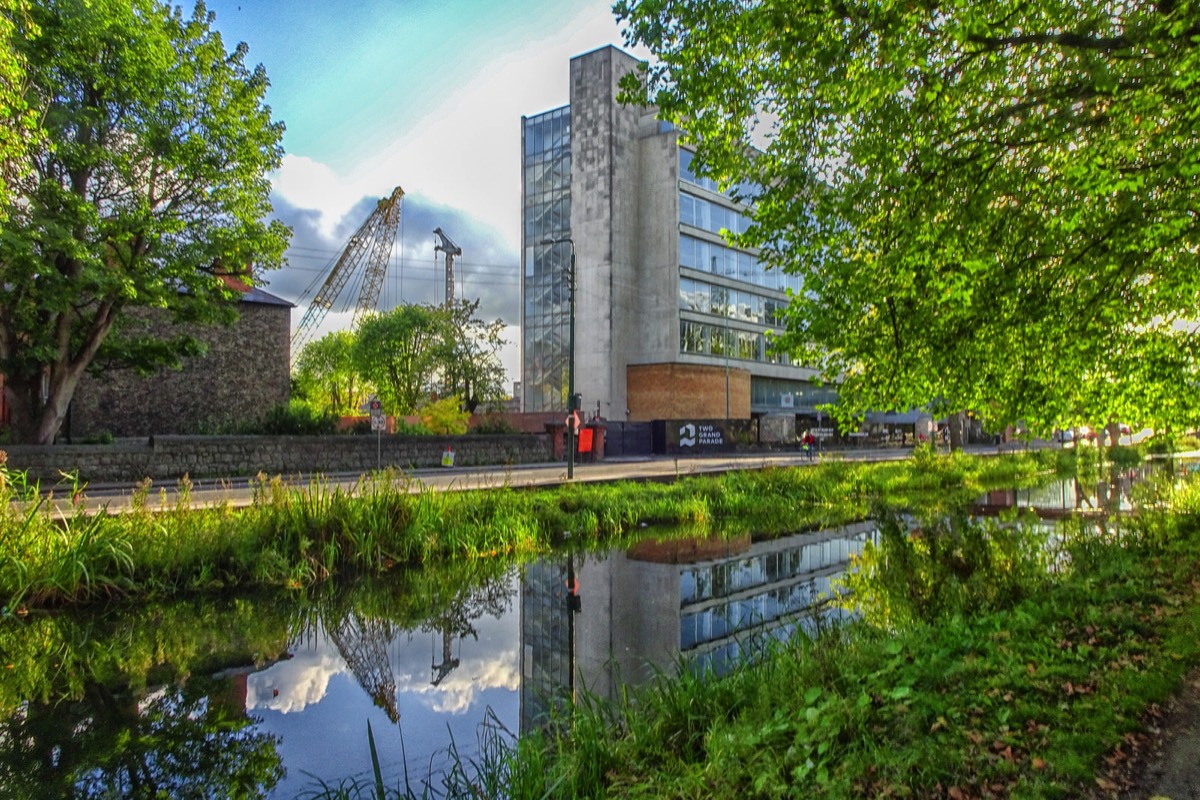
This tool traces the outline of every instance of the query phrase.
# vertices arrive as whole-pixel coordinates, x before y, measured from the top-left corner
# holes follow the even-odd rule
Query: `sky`
[[[268,291],[305,307],[355,230],[397,185],[404,189],[400,237],[378,304],[385,310],[401,302],[440,302],[444,293],[443,260],[434,249],[433,228],[439,227],[464,251],[455,266],[459,297],[481,300],[480,316],[508,323],[503,359],[510,381],[519,379],[520,149],[521,119],[568,103],[569,58],[608,44],[624,45],[608,0],[345,0],[207,0],[227,49],[245,41],[250,65],[262,63],[271,83],[267,96],[274,120],[284,122],[284,160],[272,177],[274,215],[294,230],[285,268],[263,275]],[[318,333],[350,325],[350,312],[329,315]],[[293,328],[300,323],[305,308],[293,310]]]

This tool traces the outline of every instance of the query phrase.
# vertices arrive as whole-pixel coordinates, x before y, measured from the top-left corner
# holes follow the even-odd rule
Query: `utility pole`
[[[575,311],[576,248],[572,237],[565,237],[556,239],[543,239],[542,244],[551,245],[569,242],[571,246],[571,255],[568,276],[569,302],[568,387],[567,446],[567,480],[573,480],[576,443],[576,432],[574,422],[577,411],[575,397]]]

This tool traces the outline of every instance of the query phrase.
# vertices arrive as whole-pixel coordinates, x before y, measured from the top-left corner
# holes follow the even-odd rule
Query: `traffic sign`
[[[370,414],[371,424],[371,430],[376,432],[385,430],[386,424],[382,409],[382,402],[376,397],[372,396],[369,401],[368,406]]]

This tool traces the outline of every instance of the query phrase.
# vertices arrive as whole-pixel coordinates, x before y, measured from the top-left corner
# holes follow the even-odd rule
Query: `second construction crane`
[[[364,314],[375,309],[385,276],[391,251],[395,242],[401,215],[402,188],[397,185],[389,197],[380,199],[374,211],[352,236],[324,282],[312,300],[291,339],[291,352],[294,360],[302,346],[310,338],[344,290],[351,276],[362,270],[362,278],[352,324],[357,326]]]
[[[435,253],[441,251],[445,253],[445,306],[453,305],[455,294],[455,284],[454,265],[456,257],[463,255],[461,250],[438,226],[433,232],[439,239],[434,249]]]

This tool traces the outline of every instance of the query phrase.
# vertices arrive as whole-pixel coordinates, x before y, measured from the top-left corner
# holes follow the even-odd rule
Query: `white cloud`
[[[466,663],[451,673],[437,686],[433,686],[423,678],[415,679],[411,676],[403,676],[405,680],[400,686],[400,692],[419,697],[435,712],[441,714],[461,714],[467,712],[475,702],[478,693],[490,689],[501,689],[512,692],[519,690],[521,682],[518,653],[514,650],[502,652],[488,659]]]
[[[496,228],[512,250],[519,245],[520,232],[520,119],[523,114],[535,114],[569,102],[569,58],[607,44],[620,44],[620,34],[610,10],[604,6],[584,11],[563,28],[567,33],[521,44],[518,50],[497,55],[486,67],[407,130],[398,132],[394,139],[382,131],[376,152],[363,152],[355,168],[345,175],[302,154],[288,155],[274,180],[274,189],[296,207],[322,211],[322,227],[329,231],[360,198],[386,196],[396,185],[462,211]]]
[[[263,671],[250,675],[247,680],[246,709],[268,709],[282,713],[299,712],[324,698],[331,678],[347,671],[345,662],[333,647],[327,643],[323,642],[315,647],[297,653],[294,658],[275,664]]]
[[[335,173],[329,166],[304,156],[288,154],[284,156],[280,168],[272,176],[273,190],[298,209],[312,209],[320,212],[320,232],[327,237],[333,237],[334,229],[352,207],[362,199],[363,191]]]

